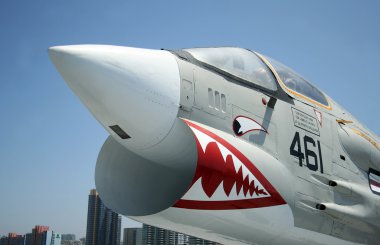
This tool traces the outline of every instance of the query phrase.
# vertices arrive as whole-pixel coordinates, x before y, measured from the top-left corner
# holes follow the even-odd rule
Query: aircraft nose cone
[[[166,51],[103,45],[75,45],[73,46],[61,46],[49,48],[49,56],[62,76],[69,86],[110,134],[127,148],[143,149],[153,146],[162,140],[169,132],[177,116],[180,97],[180,81],[178,65],[173,55]]]

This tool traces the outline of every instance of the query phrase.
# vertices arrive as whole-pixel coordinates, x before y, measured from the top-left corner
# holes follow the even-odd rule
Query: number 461
[[[323,173],[323,165],[321,149],[320,142],[321,141],[317,140],[317,146],[316,148],[316,143],[314,139],[306,135],[303,138],[303,142],[305,153],[305,154],[302,152],[301,143],[299,132],[296,132],[290,147],[290,155],[297,157],[299,161],[299,166],[301,166],[302,168],[303,163],[303,159],[307,158],[306,159],[306,165],[309,169],[313,171],[317,171],[318,169],[318,165],[320,165],[320,172]],[[310,162],[310,158],[314,158],[314,161]],[[318,150],[318,157],[315,151],[315,150]]]

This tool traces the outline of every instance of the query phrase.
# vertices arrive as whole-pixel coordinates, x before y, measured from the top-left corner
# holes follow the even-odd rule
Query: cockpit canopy
[[[219,48],[200,48],[186,49],[184,50],[192,55],[195,59],[208,66],[216,70],[228,74],[265,89],[273,92],[277,91],[277,84],[281,82],[288,90],[293,91],[321,104],[325,106],[329,105],[325,95],[318,89],[298,74],[289,68],[279,62],[265,56],[265,58],[272,66],[280,79],[277,83],[272,71],[270,69],[257,54],[246,49],[231,47],[223,47]]]
[[[229,47],[225,47],[221,48],[202,48],[186,49],[185,51],[189,52],[194,58],[201,62],[211,66],[216,69],[221,70],[227,73],[254,84],[272,91],[276,91],[277,87],[274,76],[269,69],[256,54],[246,49]]]
[[[318,89],[310,83],[304,79],[304,78],[288,67],[277,61],[268,57],[265,57],[270,63],[274,68],[281,80],[285,85],[289,89],[305,96],[313,100],[322,104],[322,105],[329,106],[328,102],[324,94]]]

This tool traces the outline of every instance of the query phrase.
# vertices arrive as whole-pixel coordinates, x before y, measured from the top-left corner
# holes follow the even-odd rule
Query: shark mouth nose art
[[[198,151],[198,160],[196,172],[191,186],[188,191],[174,206],[178,208],[213,210],[220,210],[241,209],[265,207],[286,204],[284,200],[269,182],[253,164],[238,150],[222,138],[198,125],[185,120],[185,121],[192,130],[196,139]]]

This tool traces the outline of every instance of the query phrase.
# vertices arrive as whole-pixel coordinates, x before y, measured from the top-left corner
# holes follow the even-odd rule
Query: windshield
[[[276,91],[277,88],[274,76],[269,69],[256,54],[248,50],[240,48],[226,47],[220,48],[204,48],[184,49],[188,52],[196,59],[217,69],[221,70],[234,76],[254,84],[272,91]]]
[[[291,69],[279,62],[275,60],[268,57],[265,57],[271,64],[274,68],[284,84],[285,84],[287,88],[305,96],[325,106],[329,106],[328,102],[326,98],[322,92],[298,74]]]

